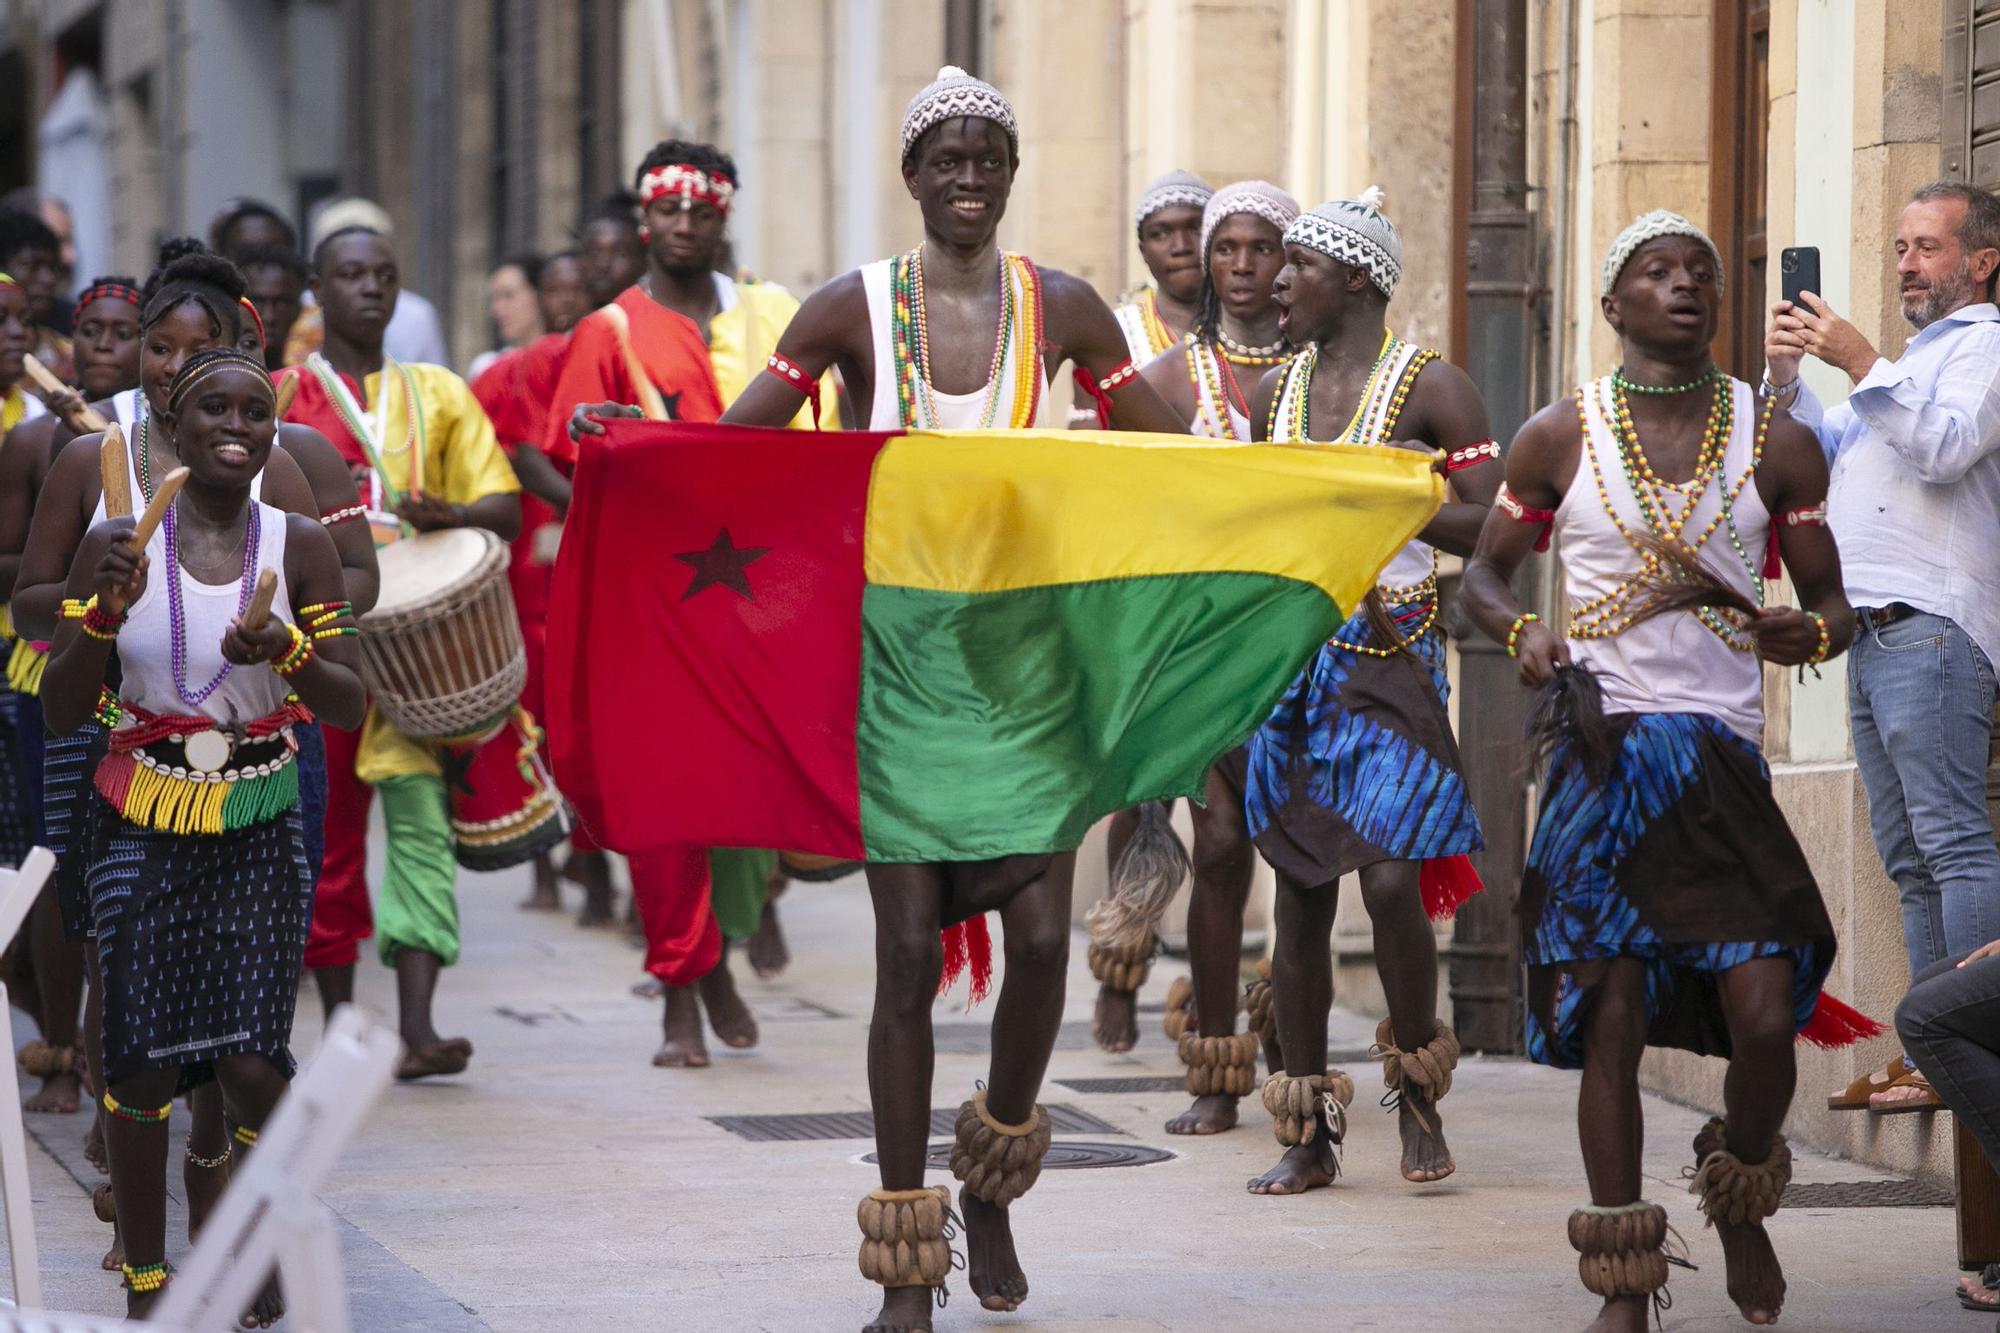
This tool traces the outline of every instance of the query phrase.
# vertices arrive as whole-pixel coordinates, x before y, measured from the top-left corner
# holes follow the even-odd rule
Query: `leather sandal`
[[[1897,1080],[1912,1072],[1903,1055],[1899,1053],[1880,1071],[1861,1075],[1840,1092],[1826,1097],[1827,1109],[1834,1111],[1867,1111],[1871,1109],[1870,1098],[1874,1093],[1886,1090]]]
[[[1878,1115],[1914,1114],[1944,1109],[1944,1103],[1924,1076],[1919,1072],[1913,1070],[1891,1082],[1888,1087],[1871,1095],[1868,1107],[1871,1114]],[[1906,1088],[1919,1089],[1919,1096],[1884,1099],[1887,1092]]]

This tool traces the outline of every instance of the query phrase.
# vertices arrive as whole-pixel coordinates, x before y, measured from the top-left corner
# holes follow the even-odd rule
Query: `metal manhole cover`
[[[1793,1184],[1785,1193],[1784,1203],[1789,1208],[1901,1208],[1952,1207],[1955,1201],[1949,1190],[1917,1180],[1893,1179],[1847,1182]]]
[[[1143,1144],[1055,1140],[1043,1161],[1043,1169],[1080,1169],[1140,1166],[1175,1160],[1178,1154]],[[951,1143],[932,1144],[927,1157],[927,1169],[949,1170]],[[876,1160],[876,1154],[868,1153],[860,1160],[873,1164]]]
[[[1117,1094],[1182,1092],[1185,1088],[1185,1078],[1180,1076],[1143,1076],[1129,1077],[1066,1078],[1053,1081],[1074,1092],[1088,1094]]]
[[[743,1139],[757,1142],[873,1139],[875,1131],[872,1113],[865,1111],[707,1117],[711,1122]],[[1045,1105],[1053,1130],[1058,1133],[1124,1135],[1124,1130],[1078,1108],[1063,1104]],[[950,1135],[954,1130],[957,1112],[956,1106],[932,1110],[928,1133],[935,1135]]]

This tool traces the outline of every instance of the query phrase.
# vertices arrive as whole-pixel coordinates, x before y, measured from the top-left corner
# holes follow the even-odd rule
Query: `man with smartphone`
[[[1817,253],[1784,252],[1787,299],[1773,307],[1763,391],[1817,432],[1832,469],[1826,518],[1839,544],[1847,594],[1859,621],[1848,668],[1851,729],[1878,852],[1898,888],[1911,975],[2000,937],[2000,855],[1988,819],[1985,787],[2000,640],[2000,435],[2000,311],[1994,304],[1995,271],[2000,271],[2000,197],[1961,182],[1940,180],[1919,188],[1901,214],[1894,248],[1903,314],[1918,332],[1892,362],[1802,281],[1816,273]],[[1922,1073],[1902,1056],[1827,1098],[1830,1109],[1896,1114],[1936,1109],[1941,1103]],[[1855,384],[1845,402],[1825,408],[1799,375],[1801,357],[1809,354],[1844,371]]]

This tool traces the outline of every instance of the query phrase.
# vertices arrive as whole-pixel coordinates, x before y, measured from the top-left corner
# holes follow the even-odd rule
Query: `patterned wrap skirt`
[[[0,686],[0,771],[0,866],[19,867],[30,849],[41,840],[41,778],[40,761],[43,725],[39,698]],[[12,639],[0,639],[0,654],[12,647]]]
[[[1535,1062],[1580,1069],[1589,988],[1578,984],[1572,965],[1620,957],[1646,960],[1647,1043],[1728,1057],[1731,1046],[1718,982],[1721,972],[1758,958],[1785,957],[1792,961],[1795,1031],[1810,1020],[1835,953],[1834,934],[1809,865],[1772,793],[1769,770],[1758,749],[1710,714],[1618,714],[1608,718],[1621,743],[1613,770],[1600,789],[1560,750],[1551,766],[1522,884],[1520,907],[1528,985],[1527,1046]]]
[[[96,852],[88,868],[88,886],[104,984],[103,1055],[106,1076],[114,1082],[150,1070],[180,1069],[182,1091],[210,1079],[215,1057],[248,1053],[265,1055],[289,1078],[295,1067],[289,1045],[311,911],[311,878],[304,854],[300,814],[296,808],[265,822],[218,835],[179,835],[134,825],[94,793],[90,801]]]
[[[1245,746],[1222,760],[1225,775],[1242,787],[1248,832],[1267,862],[1296,883],[1324,885],[1359,867],[1387,860],[1428,861],[1483,849],[1482,833],[1466,788],[1446,705],[1449,691],[1443,634],[1434,626],[1409,641],[1408,650],[1387,657],[1358,650],[1380,643],[1365,612],[1357,612],[1319,652]],[[1433,603],[1427,599],[1396,603],[1389,608],[1401,636],[1415,634],[1429,617]]]
[[[58,859],[53,877],[65,940],[77,944],[95,935],[86,878],[95,843],[96,827],[90,778],[108,750],[108,730],[92,721],[69,736],[47,738],[43,755],[43,810],[47,844]]]
[[[324,859],[325,823],[328,794],[328,769],[323,729],[318,721],[295,723],[294,735],[298,743],[297,757],[300,799],[299,809],[302,825],[304,853],[309,870],[309,887],[317,883]]]

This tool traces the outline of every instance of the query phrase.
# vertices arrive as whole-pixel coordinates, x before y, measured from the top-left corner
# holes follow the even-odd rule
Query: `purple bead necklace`
[[[233,664],[226,662],[214,678],[193,693],[189,692],[186,675],[186,632],[181,584],[182,572],[178,557],[175,512],[178,504],[170,504],[167,509],[162,523],[167,568],[171,575],[168,580],[172,669],[178,695],[184,704],[194,707],[204,703],[229,677]],[[260,506],[253,496],[249,501],[246,520],[244,556],[237,611],[239,617],[248,609],[257,579],[257,558],[260,547]]]

